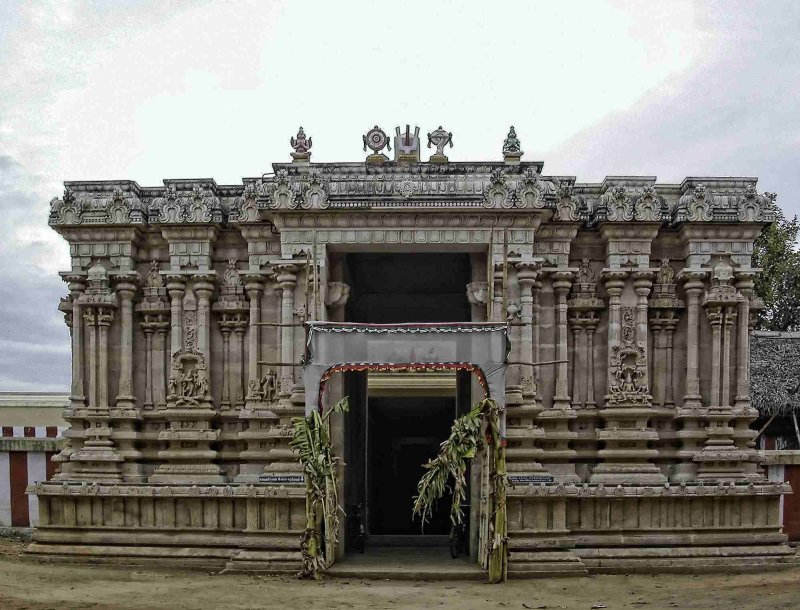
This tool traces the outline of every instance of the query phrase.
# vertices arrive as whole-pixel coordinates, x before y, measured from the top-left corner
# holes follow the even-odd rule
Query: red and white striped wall
[[[56,452],[39,450],[34,442],[27,448],[23,442],[22,448],[30,450],[7,450],[0,445],[0,527],[29,527],[38,525],[38,504],[34,496],[26,496],[25,491],[29,484],[50,479],[55,474],[56,464],[50,459]],[[59,438],[65,428],[50,426],[21,427],[15,426],[1,426],[0,431],[0,439],[16,438],[25,439]]]

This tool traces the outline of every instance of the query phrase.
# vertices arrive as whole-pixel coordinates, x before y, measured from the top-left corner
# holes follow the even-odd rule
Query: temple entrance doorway
[[[431,520],[422,528],[419,519],[412,518],[413,499],[426,462],[436,456],[440,443],[448,437],[454,419],[472,406],[470,373],[422,371],[405,373],[379,373],[371,371],[345,374],[345,393],[350,397],[351,411],[345,419],[346,509],[351,516],[346,551],[355,548],[353,533],[359,528],[353,515],[359,515],[367,546],[447,546],[451,527],[449,513],[451,499],[446,497],[441,500]],[[466,286],[471,280],[470,254],[465,253],[349,253],[344,256],[344,279],[351,289],[345,313],[347,322],[384,324],[470,321],[470,307],[466,297]]]
[[[413,518],[412,509],[419,481],[424,472],[423,464],[436,456],[440,445],[449,435],[453,421],[471,407],[471,375],[465,371],[433,372],[420,371],[414,373],[350,372],[345,374],[345,384],[350,400],[351,410],[345,419],[346,511],[350,517],[346,550],[358,549],[355,537],[363,527],[364,541],[368,547],[383,546],[445,546],[449,544],[451,496],[447,495],[439,502],[431,518],[423,528],[419,518]],[[465,514],[472,512],[465,506]]]

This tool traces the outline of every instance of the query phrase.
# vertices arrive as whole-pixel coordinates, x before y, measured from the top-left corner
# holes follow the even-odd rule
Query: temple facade
[[[543,174],[543,162],[526,162],[513,127],[494,161],[452,162],[445,156],[453,136],[441,127],[428,135],[431,158],[422,162],[419,132],[397,129],[393,138],[376,126],[363,136],[366,159],[343,163],[311,163],[311,141],[302,130],[292,140],[291,162],[274,163],[269,174],[223,186],[210,179],[165,179],[163,186],[143,187],[132,181],[65,182],[64,195],[51,201],[50,224],[70,245],[71,268],[61,274],[69,290],[59,305],[72,336],[72,375],[66,448],[58,454],[55,480],[30,487],[39,501],[39,526],[28,552],[44,558],[224,567],[230,570],[297,570],[305,518],[305,486],[297,455],[289,448],[292,418],[303,415],[306,401],[301,364],[307,351],[303,323],[312,320],[376,324],[486,322],[506,323],[511,347],[504,390],[511,575],[784,566],[794,557],[780,528],[779,504],[789,485],[766,481],[755,448],[749,380],[749,337],[760,302],[754,294],[753,241],[774,215],[773,194],[757,192],[755,177],[688,177],[679,184],[658,183],[654,176],[608,176],[599,184]],[[415,542],[420,525],[411,523],[411,496],[423,462],[433,456],[454,418],[483,395],[469,374],[443,372],[351,372],[330,380],[325,401],[349,395],[352,412],[334,422],[334,443],[342,463],[342,534],[336,556],[350,552],[353,515],[360,515],[368,544]],[[479,461],[471,472],[471,523],[482,521],[481,470]],[[430,536],[447,534],[447,520],[433,521]],[[472,554],[482,544],[472,525]]]

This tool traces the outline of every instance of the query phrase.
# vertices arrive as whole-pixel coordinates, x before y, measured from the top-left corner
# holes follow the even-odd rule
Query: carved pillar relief
[[[153,260],[150,265],[150,269],[145,279],[141,302],[137,304],[136,309],[142,317],[141,327],[145,335],[146,344],[145,349],[146,372],[145,379],[145,393],[143,405],[145,410],[150,410],[157,406],[162,409],[166,406],[166,383],[165,379],[166,361],[166,335],[170,325],[170,307],[167,297],[167,290],[163,276],[160,272],[159,261]]]
[[[654,333],[653,360],[651,367],[652,372],[651,387],[655,402],[659,406],[669,408],[674,406],[673,388],[674,382],[673,359],[673,337],[684,303],[677,296],[676,284],[674,282],[674,272],[669,263],[669,259],[663,259],[658,273],[649,304],[650,326]]]
[[[572,373],[573,381],[572,402],[574,406],[595,407],[594,392],[594,334],[599,321],[597,315],[604,306],[602,302],[596,295],[597,286],[595,273],[592,269],[588,259],[584,259],[578,270],[568,305],[571,314],[570,321],[574,335],[573,344]]]
[[[622,323],[621,314],[621,297],[628,274],[625,270],[609,270],[604,272],[602,278],[605,283],[605,287],[608,294],[608,348],[607,377],[607,388],[609,389],[614,385],[615,381],[613,374],[613,365],[612,360],[614,347],[620,344]]]
[[[228,261],[221,286],[219,299],[214,303],[213,308],[218,317],[218,323],[223,339],[222,362],[222,388],[220,406],[224,410],[243,406],[242,385],[242,349],[241,340],[245,329],[248,325],[249,306],[245,298],[245,287],[241,279],[236,260],[232,259]]]

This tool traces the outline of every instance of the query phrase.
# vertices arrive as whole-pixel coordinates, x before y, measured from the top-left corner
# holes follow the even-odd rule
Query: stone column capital
[[[604,269],[601,273],[600,279],[606,284],[613,282],[624,282],[630,274],[630,271],[625,269]]]
[[[565,294],[570,290],[574,276],[574,272],[567,270],[558,270],[551,273],[553,283],[553,287],[557,294]]]
[[[186,276],[179,274],[173,274],[169,273],[165,274],[166,286],[168,291],[172,296],[172,292],[181,292],[185,291],[186,281]]]
[[[531,289],[534,283],[537,279],[540,273],[541,263],[537,261],[522,261],[516,264],[518,282],[523,289]]]
[[[297,273],[298,267],[296,264],[287,261],[274,264],[273,269],[276,276],[276,281],[279,287],[284,290],[288,290],[293,289],[297,282]]]
[[[208,292],[209,294],[214,291],[217,283],[217,277],[213,274],[195,274],[191,276],[194,283],[194,290],[197,292]]]
[[[694,290],[703,289],[705,285],[705,281],[710,273],[706,270],[686,268],[679,273],[677,279],[684,283],[684,287],[687,291]]]
[[[124,298],[132,298],[139,286],[140,282],[139,274],[134,272],[130,272],[128,273],[124,273],[114,274],[111,279],[115,290]]]
[[[86,289],[86,275],[75,273],[62,273],[61,276],[64,282],[66,282],[70,291],[74,296]]]

